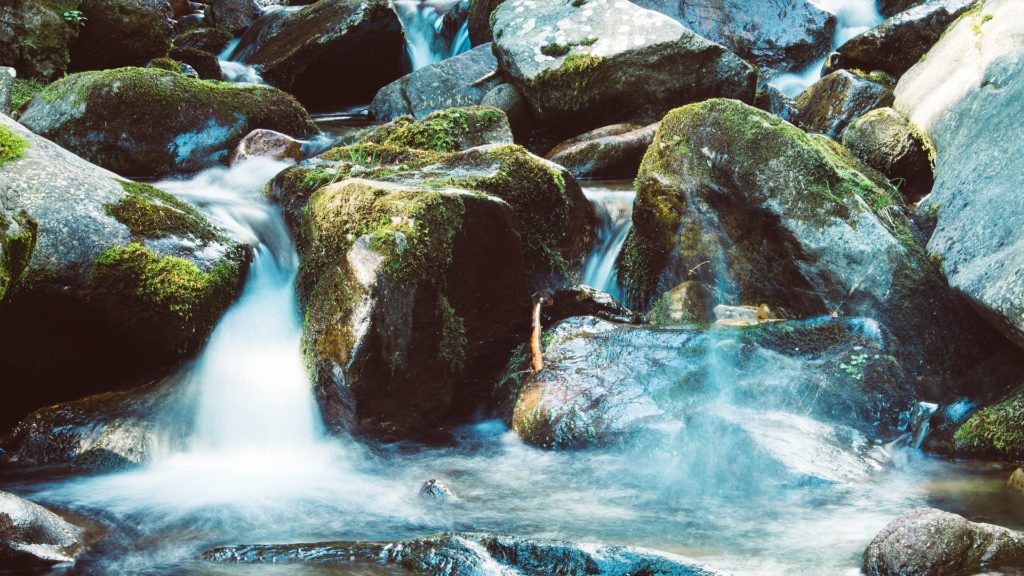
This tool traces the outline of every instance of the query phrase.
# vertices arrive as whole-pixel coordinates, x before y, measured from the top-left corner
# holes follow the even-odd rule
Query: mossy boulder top
[[[293,94],[307,105],[337,106],[343,104],[364,104],[372,99],[379,89],[410,71],[406,51],[405,37],[396,12],[388,0],[323,0],[310,5],[280,10],[250,29],[242,38],[233,58],[261,68],[262,77],[268,82]]]
[[[185,358],[199,348],[222,313],[239,292],[249,257],[249,249],[230,238],[189,204],[148,185],[127,181],[74,155],[31,132],[5,116],[0,116],[0,128],[26,143],[21,155],[0,166],[0,227],[4,227],[0,251],[7,288],[0,301],[0,371],[8,382],[33,383],[5,402],[0,413],[0,427],[34,407],[117,386],[124,379]]]
[[[753,101],[757,74],[754,68],[718,44],[702,38],[669,17],[623,0],[554,0],[547,2],[508,0],[493,15],[494,51],[503,72],[522,92],[539,118],[553,127],[577,134],[586,130],[624,120],[655,121],[672,107],[717,96]]]
[[[171,44],[173,14],[170,5],[164,0],[81,0],[78,8],[85,19],[79,28],[77,37],[71,45],[70,71],[97,70],[127,66],[142,66],[152,59],[164,55]]]
[[[455,108],[436,111],[419,120],[406,116],[400,117],[388,124],[382,125],[363,138],[361,142],[439,152],[457,152],[480,146],[492,144],[513,144],[513,137],[507,116],[499,109],[487,106],[473,106],[464,108]]]
[[[60,78],[65,72],[70,60],[69,47],[79,31],[78,26],[64,20],[63,11],[71,8],[78,2],[58,0],[6,0],[0,4],[0,65],[15,67],[21,78],[48,82]]]
[[[268,86],[244,85],[196,80],[174,72],[153,68],[120,68],[111,70],[74,74],[50,85],[27,105],[19,119],[25,126],[90,161],[123,175],[144,176],[200,170],[227,161],[230,153],[242,138],[254,129],[265,128],[301,138],[316,134],[316,128],[301,105],[288,94]]]
[[[700,280],[720,304],[765,304],[791,318],[832,312],[874,318],[892,330],[901,344],[896,353],[911,371],[954,373],[984,358],[993,336],[963,301],[948,288],[937,267],[924,250],[924,238],[912,222],[898,192],[881,175],[853,158],[844,148],[824,137],[812,136],[767,113],[733,100],[711,100],[672,111],[664,120],[637,176],[637,198],[634,210],[634,228],[623,250],[623,275],[629,292],[641,307],[685,280]]]

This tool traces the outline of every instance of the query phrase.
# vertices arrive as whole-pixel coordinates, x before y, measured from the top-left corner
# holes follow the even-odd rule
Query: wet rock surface
[[[0,569],[17,571],[36,570],[53,565],[73,563],[85,547],[84,530],[71,524],[56,514],[36,504],[10,493],[0,491]]]
[[[906,117],[891,108],[879,108],[856,119],[842,133],[842,143],[857,157],[895,182],[901,192],[908,202],[916,202],[931,192],[933,181],[932,150],[930,141],[910,123]]]
[[[824,134],[832,138],[838,138],[849,124],[862,115],[876,108],[890,106],[893,101],[892,87],[885,78],[874,79],[844,70],[839,70],[828,75],[811,86],[795,99],[796,112],[792,117],[793,123],[808,131]]]
[[[565,167],[578,178],[634,178],[645,153],[653,140],[658,127],[656,123],[643,127],[631,124],[620,124],[594,130],[561,143],[546,154],[548,159]]]

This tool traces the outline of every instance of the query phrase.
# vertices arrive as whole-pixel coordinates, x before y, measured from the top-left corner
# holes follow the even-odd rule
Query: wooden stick
[[[543,363],[541,344],[541,338],[542,328],[540,318],[541,309],[543,302],[543,298],[539,298],[534,305],[532,322],[533,328],[531,342],[531,346],[534,372],[542,371]]]

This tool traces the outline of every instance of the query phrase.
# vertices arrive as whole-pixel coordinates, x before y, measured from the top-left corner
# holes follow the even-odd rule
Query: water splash
[[[393,4],[401,22],[406,36],[409,54],[414,71],[467,51],[470,47],[468,31],[468,22],[463,22],[453,38],[446,38],[444,33],[445,16],[460,3],[460,0],[393,0]]]
[[[617,266],[618,258],[632,225],[632,210],[635,193],[630,182],[608,182],[604,183],[593,183],[583,186],[584,193],[594,206],[600,221],[596,245],[588,257],[584,266],[583,283],[608,293],[621,301],[623,291],[618,281]]]

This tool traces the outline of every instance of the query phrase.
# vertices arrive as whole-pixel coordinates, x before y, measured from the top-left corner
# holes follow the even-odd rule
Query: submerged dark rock
[[[203,553],[204,559],[223,562],[266,563],[299,562],[344,564],[356,561],[371,561],[400,566],[426,576],[508,576],[512,574],[557,574],[565,576],[619,576],[629,574],[655,576],[715,576],[715,572],[687,558],[638,547],[577,545],[568,542],[474,533],[449,533],[440,535],[388,543],[356,542],[334,542],[286,545],[250,545],[218,548]]]
[[[72,564],[85,548],[84,530],[68,522],[56,514],[36,504],[10,493],[0,491],[0,570],[24,571],[35,570],[59,564]]]

